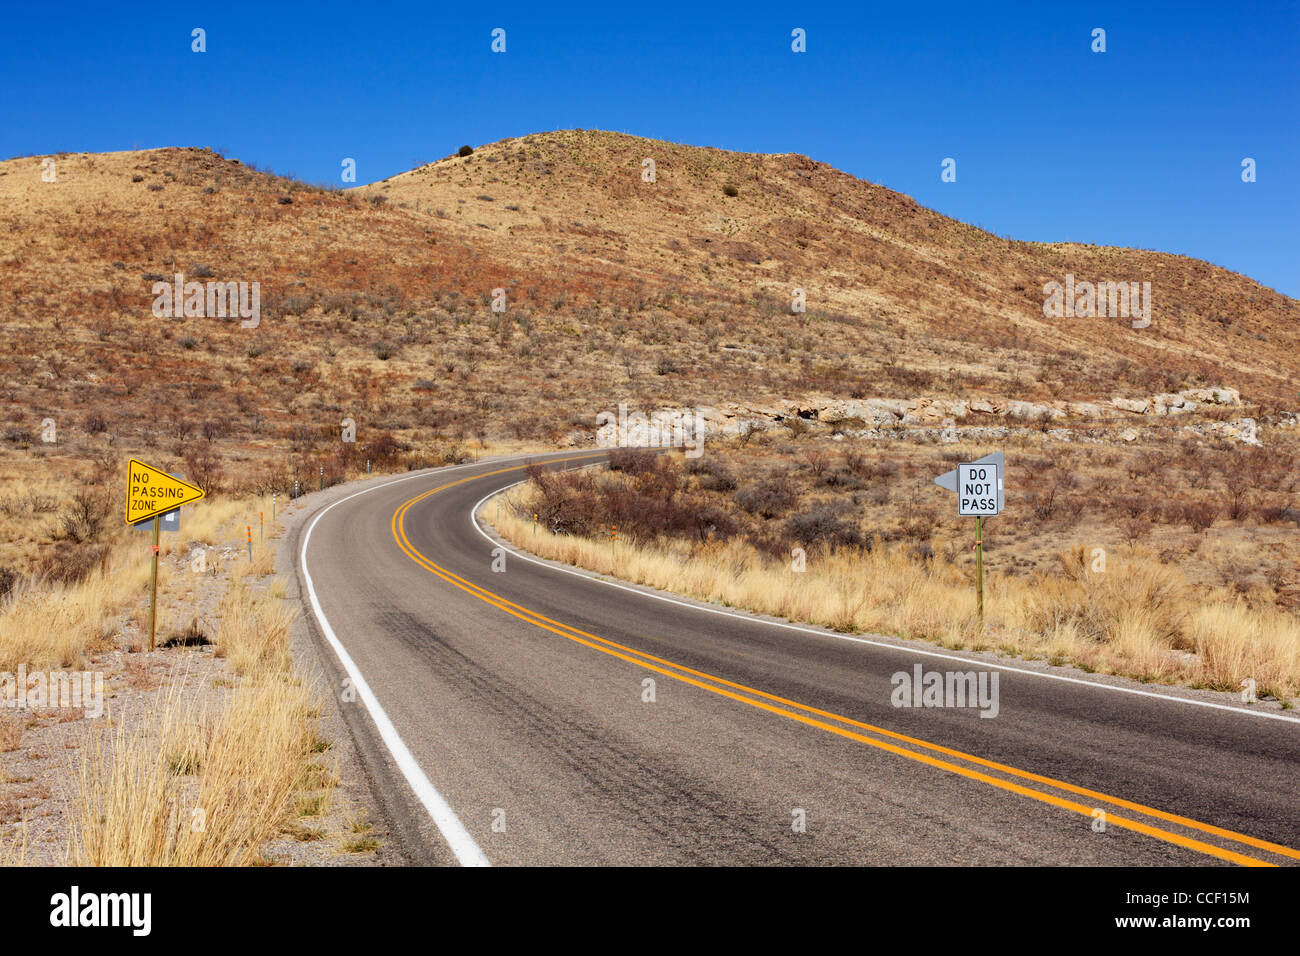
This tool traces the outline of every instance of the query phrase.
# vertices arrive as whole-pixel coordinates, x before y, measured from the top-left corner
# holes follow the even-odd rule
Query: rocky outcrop
[[[736,403],[677,410],[655,410],[636,423],[629,434],[651,445],[665,430],[679,426],[674,416],[684,411],[694,414],[705,437],[731,437],[776,428],[796,418],[837,435],[866,439],[903,438],[916,441],[942,441],[949,428],[960,423],[960,436],[969,440],[993,440],[1030,428],[1044,430],[1049,437],[1063,441],[1136,441],[1141,437],[1138,430],[1126,426],[1086,435],[1067,424],[1070,420],[1121,421],[1133,415],[1172,416],[1189,414],[1202,406],[1239,406],[1240,392],[1226,387],[1191,389],[1139,399],[1115,396],[1106,404],[1057,400],[1047,404],[1013,399],[898,399],[892,398],[780,400],[767,403]],[[1229,422],[1208,422],[1185,426],[1184,431],[1207,437],[1222,437],[1258,445],[1253,418]],[[989,419],[1007,423],[995,425]]]
[[[1237,390],[1225,387],[1194,389],[1185,390],[1179,394],[1187,400],[1200,404],[1233,406],[1240,405],[1240,394]]]
[[[1114,396],[1110,401],[1110,405],[1121,411],[1136,414],[1176,415],[1192,412],[1201,406],[1240,406],[1240,395],[1237,390],[1225,387],[1188,389],[1177,393],[1162,393],[1147,399],[1134,399]]]
[[[1145,414],[1149,412],[1151,408],[1151,404],[1149,400],[1138,400],[1119,397],[1113,397],[1110,402],[1112,406],[1120,410],[1137,414]]]
[[[1187,398],[1180,394],[1165,393],[1153,396],[1151,403],[1153,411],[1158,415],[1169,415],[1189,413],[1197,407],[1198,403]]]
[[[1194,425],[1184,426],[1179,432],[1203,437],[1212,437],[1237,441],[1250,445],[1257,446],[1262,445],[1257,435],[1257,424],[1254,418],[1244,418],[1239,420],[1210,422]]]

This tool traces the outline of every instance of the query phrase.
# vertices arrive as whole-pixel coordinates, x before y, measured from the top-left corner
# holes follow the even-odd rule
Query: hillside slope
[[[908,198],[797,155],[748,155],[599,132],[565,131],[506,140],[347,192],[308,187],[196,148],[56,156],[57,182],[41,181],[41,156],[0,162],[0,347],[6,352],[0,395],[12,442],[30,441],[41,420],[52,417],[67,435],[109,436],[152,445],[202,435],[234,442],[248,455],[292,441],[299,451],[337,437],[341,417],[354,418],[362,441],[386,431],[410,440],[481,435],[556,443],[617,402],[688,405],[876,396],[1096,400],[1224,384],[1267,411],[1288,405],[1300,365],[1300,304],[1239,275],[1191,259],[1143,251],[1008,241],[922,208]],[[1045,319],[1043,285],[1072,273],[1080,280],[1151,281],[1154,307],[1152,327],[1135,331],[1125,318]],[[262,312],[256,329],[227,318],[156,319],[153,283],[179,272],[189,281],[259,282]],[[795,287],[807,295],[807,312],[790,312]],[[506,289],[506,313],[489,307],[496,288]],[[655,159],[656,182],[642,181],[645,157]]]
[[[649,286],[699,295],[734,295],[784,318],[780,331],[765,321],[752,331],[758,344],[803,325],[790,314],[791,289],[805,288],[809,312],[851,327],[830,334],[853,351],[856,362],[895,363],[936,373],[930,388],[956,396],[965,377],[977,389],[1008,382],[1024,392],[1024,374],[1063,396],[1105,398],[1114,390],[1161,383],[1124,372],[1134,367],[1243,382],[1250,397],[1290,397],[1294,369],[1288,354],[1297,337],[1297,302],[1235,274],[1186,257],[1119,248],[1009,241],[922,208],[909,198],[798,155],[748,155],[592,131],[568,131],[500,141],[464,157],[454,156],[361,189],[426,214],[442,215],[458,236],[524,265],[580,271],[594,263]],[[1137,331],[1123,319],[1044,318],[1044,283],[1064,282],[1068,273],[1080,280],[1152,283],[1153,326]],[[641,165],[653,159],[655,182],[644,182]]]

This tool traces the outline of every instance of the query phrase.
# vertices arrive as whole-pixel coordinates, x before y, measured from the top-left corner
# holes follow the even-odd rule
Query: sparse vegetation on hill
[[[1300,312],[1295,302],[1232,273],[1190,259],[1134,250],[1008,241],[923,209],[908,198],[796,155],[748,155],[589,131],[562,131],[502,141],[349,192],[310,187],[199,149],[57,155],[58,182],[42,183],[38,157],[0,163],[0,292],[5,302],[0,407],[9,423],[0,448],[30,454],[40,451],[41,422],[53,420],[63,446],[82,458],[123,447],[178,449],[203,436],[240,472],[290,445],[305,473],[337,443],[342,418],[355,419],[360,443],[388,433],[404,448],[482,440],[562,444],[574,430],[591,431],[595,412],[623,400],[641,407],[871,396],[1098,400],[1228,383],[1242,391],[1246,414],[1268,415],[1293,398]],[[1153,326],[1136,331],[1120,318],[1046,320],[1041,286],[1066,275],[1153,282]],[[155,319],[153,282],[259,282],[262,316],[254,329],[232,318]],[[642,158],[655,159],[655,182],[642,181]],[[806,295],[807,312],[790,311],[795,288]]]

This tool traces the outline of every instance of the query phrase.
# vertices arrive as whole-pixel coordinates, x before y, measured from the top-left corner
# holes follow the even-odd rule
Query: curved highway
[[[405,476],[318,506],[295,530],[298,573],[306,611],[351,707],[344,707],[383,802],[411,860],[421,863],[679,865],[883,864],[1296,865],[1300,856],[1300,723],[1284,714],[1251,712],[1215,697],[1098,678],[978,655],[776,624],[612,584],[505,551],[474,523],[472,511],[487,494],[521,480],[526,460],[562,467],[590,465],[601,456],[588,452],[493,461]],[[996,706],[895,707],[903,691],[950,674],[998,676]]]

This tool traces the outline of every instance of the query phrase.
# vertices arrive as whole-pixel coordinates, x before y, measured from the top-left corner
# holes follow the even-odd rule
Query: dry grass
[[[1288,610],[1250,606],[1228,590],[1197,585],[1141,548],[1123,548],[1110,555],[1104,572],[1094,572],[1081,547],[1063,556],[1061,572],[989,578],[986,582],[986,627],[980,631],[971,574],[939,555],[920,561],[905,546],[876,543],[868,550],[852,546],[811,556],[803,573],[737,539],[692,547],[676,543],[619,542],[533,530],[531,488],[523,485],[509,492],[498,522],[493,501],[486,504],[480,515],[510,541],[541,556],[687,596],[850,632],[875,632],[935,641],[950,647],[996,648],[1033,658],[1075,662],[1086,669],[1129,676],[1146,681],[1176,682],[1225,690],[1238,689],[1245,677],[1255,678],[1260,694],[1287,699],[1300,694],[1300,622]]]
[[[30,668],[83,667],[88,656],[111,647],[114,641],[110,618],[125,607],[147,584],[149,564],[147,558],[135,557],[111,564],[107,574],[95,569],[85,580],[69,585],[43,585],[36,583],[22,587],[6,602],[0,604],[0,670],[14,671],[22,661]]]
[[[69,816],[67,860],[76,865],[250,865],[259,861],[261,845],[292,821],[293,801],[312,780],[312,758],[324,749],[317,730],[318,703],[290,674],[289,632],[294,612],[282,602],[284,583],[264,580],[273,570],[275,543],[283,529],[271,519],[268,497],[213,498],[185,509],[182,533],[161,539],[159,634],[167,633],[167,596],[186,606],[203,580],[176,568],[176,559],[187,557],[190,544],[220,545],[254,527],[254,558],[238,551],[223,563],[212,550],[211,570],[227,579],[215,644],[240,679],[209,708],[172,693],[162,711],[140,725],[120,725],[107,734],[88,727],[74,775],[74,801]],[[95,540],[106,556],[102,565],[69,582],[27,577],[0,606],[0,670],[85,666],[88,658],[115,646],[118,626],[124,615],[139,629],[145,620],[150,564],[147,530],[106,526]],[[158,679],[140,654],[126,658],[127,685],[142,690],[156,685]],[[0,749],[19,746],[23,725],[6,719],[0,729]],[[20,862],[26,855],[19,833],[0,849],[0,862]],[[257,511],[267,514],[266,541],[258,541]]]
[[[0,670],[13,672],[24,661],[29,669],[82,668],[89,657],[114,646],[116,617],[147,596],[150,577],[149,532],[136,528],[120,528],[102,540],[106,556],[81,580],[63,582],[29,578],[19,583],[8,599],[0,599]],[[192,540],[211,544],[220,540],[219,531],[257,511],[259,500],[225,498],[186,507],[182,535],[163,535],[161,556],[167,559]],[[255,550],[251,569],[247,560],[233,568],[237,576],[270,574],[275,554],[269,545]],[[160,594],[186,579],[177,580],[169,561],[160,561],[159,586]]]
[[[243,573],[233,573],[219,608],[216,654],[227,658],[240,679],[220,706],[211,712],[174,694],[149,726],[119,727],[111,741],[97,736],[83,749],[69,844],[69,860],[76,865],[252,865],[259,862],[262,843],[292,826],[295,799],[320,776],[312,759],[328,747],[318,733],[319,701],[291,673],[289,634],[295,612],[265,590],[254,591],[252,578],[271,570],[245,561]]]
[[[317,711],[307,690],[285,679],[270,679],[260,684],[240,687],[221,710],[209,715],[173,698],[147,729],[121,726],[107,748],[98,737],[83,752],[77,802],[73,810],[68,863],[76,866],[240,866],[258,863],[261,845],[281,830],[290,819],[293,800],[310,756]]]
[[[236,673],[242,676],[283,673],[289,669],[290,661],[288,635],[295,613],[278,600],[256,596],[242,581],[234,581],[226,593],[218,611],[220,619],[214,643],[217,656],[228,658]]]

